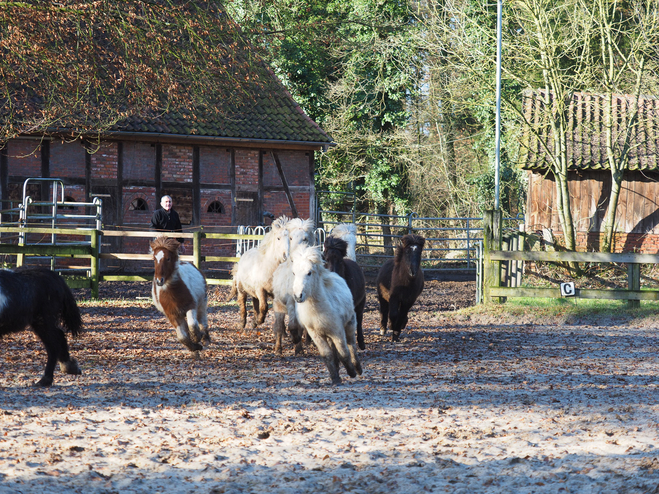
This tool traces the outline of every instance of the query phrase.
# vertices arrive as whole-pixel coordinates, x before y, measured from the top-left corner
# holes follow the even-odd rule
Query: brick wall
[[[190,146],[168,145],[163,145],[162,150],[162,161],[161,178],[163,182],[192,182],[192,166],[193,148]]]
[[[235,183],[236,191],[258,191],[259,183],[259,150],[237,149],[235,152]]]
[[[200,175],[200,182],[203,184],[231,184],[230,176],[231,164],[231,151],[226,148],[211,147],[205,146],[199,147]]]
[[[74,178],[85,177],[86,165],[85,161],[86,157],[86,151],[81,141],[77,140],[73,142],[52,141],[50,145],[50,176],[54,178]]]
[[[309,153],[304,151],[281,151],[277,151],[283,172],[290,187],[297,186],[309,186]],[[265,152],[263,156],[263,178],[264,186],[281,186],[282,182],[275,163],[270,152]]]
[[[96,152],[91,155],[91,175],[93,179],[107,179],[109,180],[116,179],[117,175],[118,153],[118,144],[114,142],[104,142]]]
[[[41,177],[41,148],[40,141],[30,140],[12,140],[8,142],[7,154],[8,152],[8,174],[27,177]]]
[[[124,142],[123,147],[123,178],[130,180],[155,180],[155,174],[156,152],[155,145],[142,143],[130,142]]]

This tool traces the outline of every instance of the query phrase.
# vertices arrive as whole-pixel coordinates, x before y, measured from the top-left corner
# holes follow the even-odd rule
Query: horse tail
[[[61,284],[60,289],[63,295],[62,304],[62,310],[61,312],[63,324],[73,336],[77,336],[80,334],[82,327],[82,320],[80,312],[75,299],[71,290],[63,278],[57,276],[60,280]]]
[[[231,300],[235,297],[237,296],[237,288],[235,280],[234,280],[232,284],[231,290],[229,294],[226,299],[226,301],[230,301]]]

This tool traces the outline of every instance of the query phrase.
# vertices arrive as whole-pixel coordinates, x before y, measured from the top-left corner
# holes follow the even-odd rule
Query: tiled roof
[[[580,92],[574,94],[569,108],[570,118],[567,142],[569,169],[578,170],[595,170],[608,169],[606,146],[606,127],[604,113],[605,96]],[[659,171],[659,99],[645,96],[640,99],[636,130],[629,135],[629,170]],[[521,162],[522,168],[532,170],[547,170],[547,155],[543,143],[551,149],[551,128],[549,124],[548,113],[543,102],[544,91],[528,91],[523,94],[523,109],[525,117],[536,131],[537,136],[526,129],[522,139],[522,151]],[[614,95],[614,101],[612,118],[613,126],[614,146],[619,152],[625,144],[626,129],[630,113],[634,107],[635,97],[628,95]]]
[[[0,22],[0,57],[7,68],[0,79],[0,126],[11,120],[20,133],[57,133],[72,130],[76,134],[122,132],[248,140],[253,139],[327,145],[333,140],[308,117],[279,80],[245,39],[239,27],[223,12],[219,2],[164,0],[150,2],[103,0],[91,3],[79,0],[62,0],[63,8],[33,2],[26,8],[27,2],[1,9]],[[56,91],[75,93],[90,80],[94,90],[85,96],[85,101],[66,114],[66,104],[48,107],[46,103],[60,97],[63,102],[68,95],[52,94],[53,87],[43,82],[43,71],[54,80],[78,70],[83,76],[62,82]],[[147,16],[143,8],[169,32],[163,33],[160,53],[150,53],[151,46],[133,47],[139,41],[120,37],[134,34],[141,36],[152,25],[143,21]],[[181,27],[176,23],[195,13],[204,16],[203,22],[193,26],[202,44],[196,47],[188,42],[190,26]],[[147,76],[163,85],[152,99],[140,98],[135,89]],[[158,78],[165,57],[169,79]],[[71,33],[84,28],[93,35],[81,38]],[[107,25],[121,17],[121,31]],[[170,18],[173,5],[178,9],[178,18]],[[109,114],[117,118],[104,120],[100,116]],[[178,41],[162,48],[172,37]],[[38,126],[42,114],[47,125]],[[68,51],[64,57],[57,56],[63,49]],[[211,33],[204,40],[204,30]],[[152,38],[160,33],[146,33]],[[193,85],[203,79],[204,85]],[[47,10],[46,17],[37,17]],[[12,63],[25,66],[15,68]]]

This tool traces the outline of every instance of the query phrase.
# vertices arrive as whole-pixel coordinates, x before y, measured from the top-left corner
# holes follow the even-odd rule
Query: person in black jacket
[[[152,217],[150,226],[151,230],[166,232],[182,232],[182,227],[178,213],[173,208],[173,202],[171,196],[165,194],[161,199],[161,207],[155,211]],[[184,249],[183,244],[185,239],[181,238],[176,239],[182,244],[180,249]]]

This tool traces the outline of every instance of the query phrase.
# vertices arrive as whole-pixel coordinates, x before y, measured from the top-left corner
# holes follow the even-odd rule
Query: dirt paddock
[[[371,285],[365,320],[366,351],[360,353],[365,375],[351,380],[342,369],[343,386],[331,387],[328,374],[313,347],[297,358],[289,346],[283,358],[273,356],[270,313],[264,327],[246,334],[236,333],[237,306],[216,304],[209,309],[213,343],[196,359],[176,341],[173,331],[149,301],[149,284],[102,284],[101,298],[125,299],[123,303],[81,303],[86,333],[70,345],[84,372],[79,378],[57,372],[51,389],[32,388],[44,369],[46,352],[30,332],[0,339],[0,493],[408,493],[431,492],[472,493],[659,493],[659,428],[657,336],[655,324],[561,324],[529,317],[522,321],[462,315],[455,310],[474,304],[474,282],[429,282],[398,344],[380,337],[374,289]],[[227,292],[212,290],[212,299],[220,300]]]

